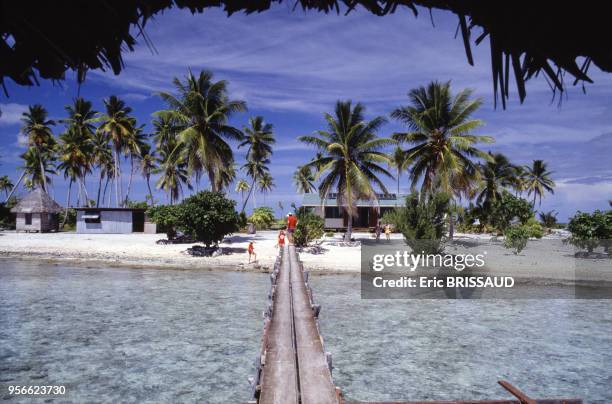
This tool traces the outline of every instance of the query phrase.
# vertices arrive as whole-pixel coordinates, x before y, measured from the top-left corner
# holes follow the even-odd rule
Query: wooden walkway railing
[[[268,298],[268,305],[264,315],[264,329],[260,353],[256,361],[257,372],[255,377],[251,382],[253,388],[252,400],[246,404],[582,404],[582,399],[532,399],[508,382],[500,381],[500,385],[516,398],[508,400],[426,401],[364,402],[344,400],[339,388],[333,384],[332,375],[331,354],[326,353],[318,322],[320,306],[314,304],[312,292],[308,283],[308,273],[304,271],[294,246],[285,246],[276,261],[271,277],[271,286]]]

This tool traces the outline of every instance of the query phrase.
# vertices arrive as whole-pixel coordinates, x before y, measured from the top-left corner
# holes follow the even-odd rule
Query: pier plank
[[[308,292],[294,246],[289,246],[289,257],[291,264],[291,282],[293,302],[293,310],[295,329],[295,335],[298,359],[299,381],[302,403],[307,404],[337,404],[338,401],[320,336],[316,325],[316,321]]]
[[[259,403],[264,404],[299,404],[299,392],[297,384],[297,371],[295,357],[293,330],[293,319],[291,310],[290,273],[290,261],[287,255],[283,254],[281,265],[281,270],[278,277],[274,295],[274,312],[265,342],[266,348],[265,363],[262,378],[262,388]]]

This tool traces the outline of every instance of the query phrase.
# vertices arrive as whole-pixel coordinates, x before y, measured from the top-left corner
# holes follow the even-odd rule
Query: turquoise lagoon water
[[[114,268],[88,268],[83,266],[2,260],[0,270],[0,399],[27,402],[7,395],[7,385],[66,385],[67,395],[53,399],[57,402],[182,402],[225,403],[247,401],[250,389],[247,380],[254,372],[253,361],[259,348],[264,307],[269,284],[268,274]],[[400,301],[360,300],[358,276],[336,275],[311,278],[316,300],[322,305],[321,324],[327,350],[333,353],[335,382],[349,398],[362,400],[421,399],[473,399],[510,397],[495,383],[500,379],[508,380],[533,396],[579,396],[589,402],[612,402],[612,300]]]

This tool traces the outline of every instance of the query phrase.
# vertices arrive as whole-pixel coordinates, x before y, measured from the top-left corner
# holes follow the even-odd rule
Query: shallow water
[[[195,271],[85,268],[73,266],[8,262],[0,263],[0,385],[16,384],[29,385],[64,384],[68,391],[66,398],[72,402],[191,402],[221,403],[239,402],[248,398],[249,388],[247,377],[253,374],[253,363],[261,336],[262,314],[269,283],[268,275],[243,273]],[[0,397],[7,393],[4,387]]]
[[[68,393],[61,402],[186,402],[225,403],[246,401],[249,397],[248,377],[254,374],[253,360],[259,349],[263,310],[269,285],[267,274],[192,271],[94,268],[4,260],[0,264],[0,395],[5,399],[7,384],[35,385],[66,384]],[[311,277],[316,302],[322,304],[321,325],[327,348],[334,355],[334,380],[349,398],[364,400],[417,399],[473,399],[510,397],[495,383],[500,379],[508,380],[533,396],[579,396],[589,402],[612,402],[612,300],[486,301],[360,300],[358,276]]]
[[[333,354],[334,380],[348,398],[363,400],[417,399],[421,400],[513,398],[497,384],[497,380],[507,380],[534,398],[543,397],[583,398],[585,403],[612,403],[612,300],[361,300],[359,292],[360,278],[355,276],[310,278],[316,302],[322,305],[320,319],[327,350]]]

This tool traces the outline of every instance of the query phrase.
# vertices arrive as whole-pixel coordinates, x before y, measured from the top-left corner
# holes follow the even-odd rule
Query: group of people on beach
[[[289,240],[289,244],[292,245],[293,243],[293,234],[296,228],[298,222],[297,218],[294,214],[290,212],[287,216],[287,223],[285,231],[281,229],[278,235],[277,242],[277,247],[283,248],[285,244],[285,239],[288,238]],[[254,241],[250,241],[248,246],[247,251],[249,255],[249,262],[250,264],[253,257],[253,262],[257,262],[257,255],[254,249]]]
[[[376,241],[380,240],[381,233],[384,232],[386,237],[387,241],[390,241],[391,231],[392,233],[391,225],[387,223],[383,226],[380,222],[378,222],[374,230]]]

